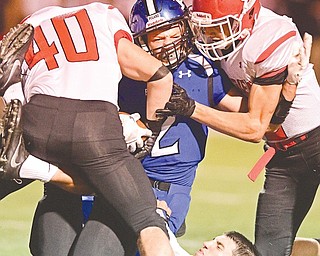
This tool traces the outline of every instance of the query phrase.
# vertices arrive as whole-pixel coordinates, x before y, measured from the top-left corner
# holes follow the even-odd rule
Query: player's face
[[[181,27],[179,24],[175,24],[175,25],[170,27],[166,26],[162,28],[153,31],[149,33],[148,34],[148,39],[149,47],[153,50],[160,47],[163,47],[181,39],[182,34]]]
[[[154,56],[164,63],[165,65],[168,63],[174,63],[179,56],[178,56],[180,48],[180,44],[183,32],[183,28],[178,24],[174,24],[176,25],[162,27],[154,31],[148,33],[148,43],[149,47],[153,52]]]
[[[203,43],[208,44],[220,41],[225,39],[230,36],[230,31],[228,28],[227,24],[223,24],[225,25],[210,26],[206,27],[201,27],[196,30],[196,36],[198,41]],[[225,45],[225,48],[228,48],[226,47],[230,45]]]
[[[224,235],[222,235],[217,237],[210,241],[207,241],[203,243],[203,247],[198,250],[194,255],[195,256],[233,256],[232,251],[237,248],[236,247],[236,243],[230,238]]]

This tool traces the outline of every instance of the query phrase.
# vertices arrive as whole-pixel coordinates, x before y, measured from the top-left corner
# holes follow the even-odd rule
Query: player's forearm
[[[228,93],[220,102],[217,106],[218,109],[223,111],[232,112],[247,112],[248,110],[248,105],[247,98],[245,98],[239,95],[232,95]]]
[[[250,113],[240,113],[226,112],[213,109],[203,105],[197,102],[195,110],[191,117],[193,119],[208,126],[210,128],[220,132],[242,140],[256,143],[260,142],[265,132],[267,124],[262,124],[260,120],[251,116]]]
[[[153,57],[137,46],[133,44],[127,39],[120,39],[118,46],[118,59],[121,69],[122,73],[128,77],[135,80],[146,81],[153,80],[147,83],[147,117],[150,121],[156,119],[155,113],[156,109],[163,108],[170,97],[172,91],[172,87],[173,81],[172,74],[164,67],[160,61]]]
[[[119,65],[120,65],[121,71],[124,75],[134,80],[143,81],[148,81],[162,65],[162,63],[154,57],[149,54],[139,47],[128,40],[124,38],[119,40],[117,53]]]
[[[147,83],[147,119],[150,120],[154,120],[157,118],[156,117],[155,113],[157,109],[162,109],[170,98],[172,90],[173,79],[171,73],[170,73],[161,79],[156,81]]]
[[[70,171],[67,173],[59,169],[55,174],[49,182],[53,184],[68,192],[81,195],[88,195],[93,194],[93,189],[86,183],[75,173]]]
[[[298,84],[291,84],[286,80],[283,84],[281,94],[282,92],[282,94],[287,101],[293,101],[296,95],[296,92]]]

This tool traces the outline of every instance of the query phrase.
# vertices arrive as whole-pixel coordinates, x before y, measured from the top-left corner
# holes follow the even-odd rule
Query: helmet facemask
[[[158,59],[167,67],[172,70],[178,67],[186,58],[191,51],[191,40],[190,36],[191,34],[189,26],[186,18],[185,18],[170,23],[170,24],[167,23],[159,24],[156,26],[148,28],[144,33],[141,33],[135,37],[135,41],[139,46],[152,55]],[[178,37],[173,41],[169,43],[155,48],[151,47],[152,42],[151,44],[150,40],[152,40],[151,35],[154,35],[158,32],[165,31],[173,28],[178,28],[180,33]]]
[[[211,19],[211,14],[198,12],[192,12],[190,19],[190,26],[195,38],[195,43],[200,52],[211,59],[215,61],[224,59],[228,57],[241,46],[245,38],[250,34],[248,30],[241,30],[242,26],[242,21],[236,17],[232,15],[228,15],[224,17],[216,19]]]

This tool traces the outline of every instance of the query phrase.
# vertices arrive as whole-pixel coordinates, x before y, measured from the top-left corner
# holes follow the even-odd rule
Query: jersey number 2
[[[178,140],[174,142],[171,146],[161,147],[160,144],[161,140],[168,131],[175,120],[175,117],[168,117],[168,118],[165,122],[162,127],[162,129],[152,149],[151,154],[152,157],[157,157],[162,156],[171,155],[179,153],[179,142]]]

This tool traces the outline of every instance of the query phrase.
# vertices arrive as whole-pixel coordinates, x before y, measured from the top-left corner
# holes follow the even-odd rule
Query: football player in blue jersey
[[[188,8],[182,1],[170,0],[162,0],[150,1],[138,0],[133,6],[129,18],[129,25],[137,44],[159,60],[171,70],[175,82],[185,89],[189,94],[205,105],[231,111],[238,111],[241,106],[241,99],[230,107],[227,93],[231,88],[228,78],[219,68],[218,64],[206,59],[193,48],[192,42],[193,38],[188,25]],[[154,144],[151,153],[141,160],[157,199],[166,201],[172,212],[168,220],[169,227],[175,235],[180,236],[185,232],[185,220],[190,204],[190,193],[195,178],[198,165],[204,157],[208,131],[207,127],[189,118],[178,116],[170,117],[164,122],[161,131]],[[123,79],[119,88],[119,105],[123,112],[138,112],[142,117],[145,121],[145,86],[140,85],[135,86],[133,80]]]

